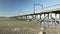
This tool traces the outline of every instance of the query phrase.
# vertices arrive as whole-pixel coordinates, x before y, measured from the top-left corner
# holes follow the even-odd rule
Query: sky
[[[46,7],[58,4],[60,4],[60,0],[4,0],[0,0],[0,16],[15,16],[19,14],[20,13],[30,12],[33,11],[33,7],[34,1],[35,1],[35,4],[40,4],[44,6],[42,7]],[[41,6],[35,6],[35,10],[40,9],[41,9]]]

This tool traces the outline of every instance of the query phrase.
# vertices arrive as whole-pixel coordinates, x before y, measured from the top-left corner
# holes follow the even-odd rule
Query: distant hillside
[[[17,20],[17,19],[6,17],[0,17],[0,21],[3,20]]]

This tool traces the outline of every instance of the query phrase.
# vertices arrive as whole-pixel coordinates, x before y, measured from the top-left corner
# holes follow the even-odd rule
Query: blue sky
[[[20,13],[28,12],[29,10],[29,12],[33,11],[33,6],[34,0],[0,0],[0,16],[13,16],[18,15],[18,11]],[[36,5],[37,4],[41,4],[45,7],[51,6],[56,4],[60,4],[60,0],[35,0]],[[41,9],[41,6],[35,6],[37,11],[37,9]]]

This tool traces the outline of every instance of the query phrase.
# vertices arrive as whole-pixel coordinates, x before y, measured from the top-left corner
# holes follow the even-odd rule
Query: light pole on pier
[[[41,4],[37,4],[36,5],[35,0],[34,1],[33,8],[33,12],[35,15],[35,6],[39,5],[39,7],[40,5],[43,12],[43,5]],[[35,17],[36,19],[36,16]],[[40,17],[41,17],[41,16],[40,15]]]
[[[40,5],[42,8],[41,8],[43,12],[43,6],[42,4],[36,4],[34,3],[33,7],[34,5],[34,15],[35,13],[35,7],[36,5]]]

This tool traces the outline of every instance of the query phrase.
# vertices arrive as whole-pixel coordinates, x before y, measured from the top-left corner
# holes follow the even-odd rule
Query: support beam
[[[25,20],[27,20],[28,17],[26,16]]]
[[[43,14],[40,14],[40,21],[41,19],[41,15]]]
[[[36,19],[36,15],[30,15],[32,16],[32,20],[35,20]]]
[[[31,15],[32,17],[32,22],[34,17],[33,16],[33,15]]]
[[[44,28],[46,26],[45,23],[45,19],[44,22]],[[44,16],[45,18],[45,13]]]
[[[40,14],[40,22],[41,20],[41,15],[43,14]],[[41,26],[41,21],[40,23],[40,28]]]
[[[52,28],[52,12],[50,16],[51,16],[51,24],[50,24]]]
[[[60,13],[59,15],[59,21],[60,19]]]
[[[56,20],[57,14],[55,12],[55,29],[56,27],[57,23],[56,25]]]
[[[37,15],[35,15],[34,19],[35,17],[35,21],[37,19]]]
[[[49,19],[49,12],[48,14],[48,21]],[[48,24],[48,29],[49,27],[49,20],[47,26]]]

